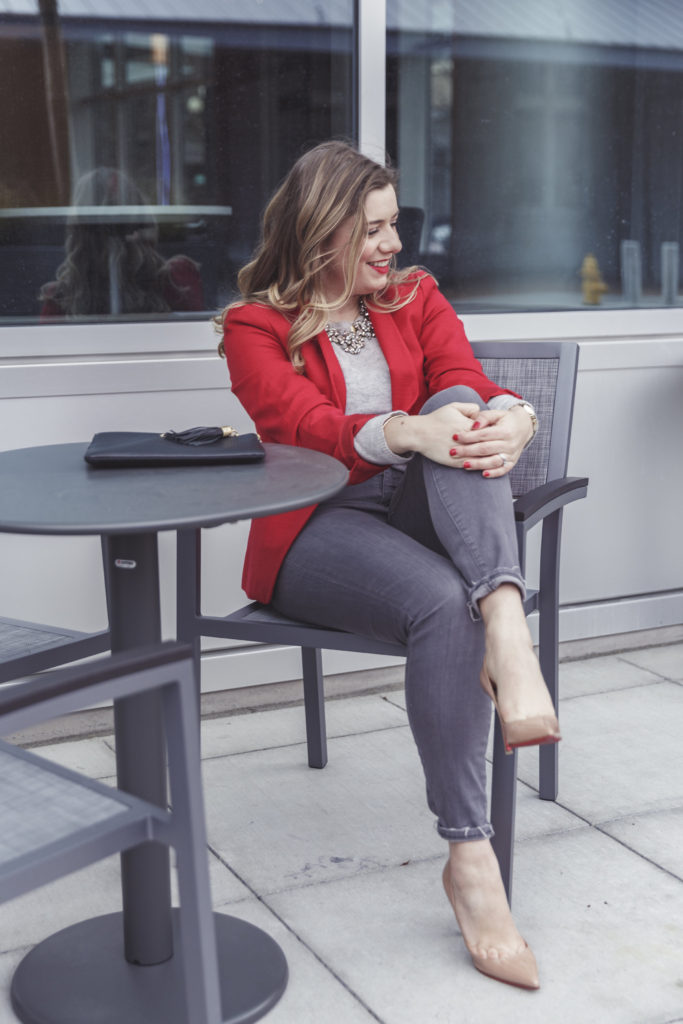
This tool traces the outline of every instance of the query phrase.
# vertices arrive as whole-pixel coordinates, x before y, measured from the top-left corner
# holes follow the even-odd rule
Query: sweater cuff
[[[409,415],[400,409],[389,413],[376,416],[366,422],[354,437],[354,445],[358,454],[367,462],[380,465],[394,465],[405,464],[411,460],[412,454],[405,456],[394,453],[387,444],[383,429],[388,420],[396,416]]]
[[[497,409],[506,411],[519,404],[521,400],[513,395],[505,394],[493,396],[487,403],[487,407],[491,409]]]

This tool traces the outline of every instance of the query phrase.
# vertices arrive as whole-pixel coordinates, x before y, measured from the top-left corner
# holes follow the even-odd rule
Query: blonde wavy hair
[[[335,298],[335,307],[345,302],[351,295],[357,265],[367,238],[368,225],[365,213],[365,201],[370,192],[390,185],[396,188],[397,176],[393,169],[375,162],[362,154],[351,144],[343,141],[327,141],[308,151],[294,165],[266,207],[263,217],[261,239],[253,258],[238,274],[238,285],[241,298],[227,306],[215,320],[218,329],[222,331],[228,310],[249,303],[259,303],[276,309],[292,320],[287,342],[290,358],[297,372],[304,372],[302,345],[323,330],[333,309],[323,291],[323,274],[336,255],[330,245],[333,234],[348,218],[354,218],[345,269],[345,287],[343,295]],[[384,312],[394,311],[412,301],[419,284],[418,267],[398,271],[392,256],[392,264],[387,280],[379,291],[365,297],[369,307]],[[399,292],[398,286],[409,280],[415,284],[406,295]],[[224,356],[222,341],[218,352]]]

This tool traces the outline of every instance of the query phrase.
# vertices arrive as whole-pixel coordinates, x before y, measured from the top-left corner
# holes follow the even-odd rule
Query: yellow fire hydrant
[[[607,286],[602,278],[598,263],[596,258],[592,253],[588,253],[584,258],[581,267],[580,274],[582,281],[582,297],[585,304],[595,305],[600,304],[601,300],[602,294],[608,290]]]

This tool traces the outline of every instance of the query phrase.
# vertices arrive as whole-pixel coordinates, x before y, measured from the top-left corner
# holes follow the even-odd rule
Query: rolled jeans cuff
[[[480,581],[470,590],[467,602],[470,616],[474,622],[481,620],[478,602],[496,589],[503,583],[511,583],[518,587],[523,602],[526,597],[526,587],[525,582],[517,567],[512,567],[508,570],[497,570],[495,574]]]
[[[468,826],[461,828],[449,828],[437,822],[436,828],[440,836],[445,839],[452,842],[460,842],[487,839],[491,839],[494,835],[494,831],[492,825],[488,822],[480,826]]]

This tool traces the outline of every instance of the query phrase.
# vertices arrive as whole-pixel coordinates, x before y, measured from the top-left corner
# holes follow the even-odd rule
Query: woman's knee
[[[463,583],[450,563],[446,563],[442,572],[431,573],[428,585],[422,586],[420,581],[410,587],[410,619],[413,625],[431,623],[432,627],[441,628],[447,633],[461,625],[469,625],[471,621],[468,609],[467,596]]]
[[[432,395],[424,404],[420,411],[420,415],[430,413],[436,409],[453,402],[460,402],[473,403],[483,408],[486,404],[482,399],[480,395],[473,389],[465,385],[454,385]]]

